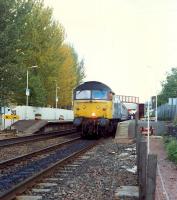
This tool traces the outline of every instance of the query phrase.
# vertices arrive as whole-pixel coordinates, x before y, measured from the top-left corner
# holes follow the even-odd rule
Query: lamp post
[[[58,98],[58,94],[57,87],[58,89],[57,84],[57,82],[56,85],[56,107],[57,109]]]
[[[149,154],[150,150],[150,136],[149,138],[150,134],[150,129],[149,131],[150,127],[150,107],[149,109],[150,105],[149,107],[150,96],[150,92],[149,90],[148,99],[148,106],[147,110],[148,120],[147,127],[148,133],[147,131],[148,136],[147,134],[148,137],[147,142],[147,154]],[[157,116],[157,91],[156,93],[156,97],[155,95],[156,99],[155,112],[155,121],[157,122],[158,117]],[[152,67],[151,66],[147,66],[148,71],[149,69],[149,75],[150,73],[150,69],[152,69]],[[149,77],[150,77],[150,75],[146,76]],[[154,79],[155,81],[155,77],[154,75]]]
[[[150,87],[148,87],[148,100],[147,115],[148,119],[146,120],[148,120],[147,123],[147,154],[149,154],[150,150],[150,136],[149,138],[150,134],[150,130],[149,132],[150,124],[150,107],[149,109],[150,105],[149,107],[150,95]],[[151,66],[147,66],[147,68],[149,72],[147,76],[148,77],[150,77],[150,70],[152,67]]]
[[[28,67],[27,70],[27,74],[26,81],[27,79],[26,86],[26,106],[28,106],[29,102],[28,103],[28,98],[30,94],[29,87],[29,73],[28,69],[34,68],[38,68],[38,66],[30,66],[32,67]],[[26,120],[27,118],[27,110],[26,112]]]
[[[150,136],[149,128],[150,128],[149,113],[149,98],[148,100],[148,105],[147,112],[148,118],[148,122],[147,127],[148,133],[147,137],[148,135],[147,144],[147,154],[149,154],[150,150],[150,141],[148,140],[150,140],[149,136]]]
[[[158,117],[157,106],[157,91],[156,94],[156,106],[155,110],[156,108],[155,115],[155,121],[157,122],[158,121]]]
[[[58,100],[58,89],[60,89],[58,86],[56,79],[55,81],[56,82],[55,89],[55,109],[56,107],[55,116],[56,121],[57,119],[57,114]]]
[[[26,92],[26,106],[28,106],[28,98],[29,94],[28,81],[28,68],[27,71],[27,79]]]
[[[158,120],[158,116],[157,107],[157,97],[158,99],[157,94],[157,81],[156,76],[157,72],[155,72],[153,73],[154,77],[154,83],[155,87],[154,85],[155,89],[155,103],[156,101],[155,108],[155,122],[159,121]],[[149,70],[152,69],[152,66],[147,66],[147,67]],[[149,73],[150,73],[150,72],[149,71]]]
[[[58,89],[61,89],[58,87],[57,80],[56,82],[56,89],[55,94],[56,92],[55,97],[56,95],[55,102],[56,105],[55,106],[57,109],[58,105],[57,107],[58,103]]]

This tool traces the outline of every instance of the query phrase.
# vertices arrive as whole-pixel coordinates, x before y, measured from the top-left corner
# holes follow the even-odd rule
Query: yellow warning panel
[[[19,120],[19,115],[10,115],[14,118],[12,119]]]
[[[6,119],[12,119],[11,115],[3,115],[3,118]]]
[[[17,115],[5,114],[7,115],[3,115],[3,118],[7,120],[16,119],[14,120],[19,120],[19,116]]]

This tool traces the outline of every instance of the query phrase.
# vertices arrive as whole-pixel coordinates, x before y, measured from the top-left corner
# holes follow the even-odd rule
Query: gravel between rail
[[[63,170],[60,169],[54,174],[48,178],[47,183],[49,180],[55,180],[55,184],[57,184],[57,186],[50,188],[50,191],[41,193],[33,189],[26,192],[26,195],[41,195],[43,200],[59,200],[57,199],[66,200],[85,200],[89,199],[96,200],[110,200],[115,199],[115,192],[118,187],[124,185],[130,185],[137,186],[137,174],[128,170],[134,168],[136,160],[135,144],[131,145],[122,145],[114,143],[114,139],[107,139],[101,144],[95,147],[84,155],[72,163],[65,166]],[[43,186],[36,186],[37,188],[41,188]],[[134,200],[131,197],[129,200]]]
[[[21,145],[16,145],[9,147],[0,148],[0,155],[1,161],[16,157],[17,156],[18,156],[29,153],[36,151],[48,146],[56,144],[60,142],[66,141],[67,139],[71,139],[75,137],[75,136],[79,134],[71,134],[73,135],[64,136],[56,138],[46,140],[42,141],[38,141],[31,143],[29,143]]]
[[[0,177],[0,192],[1,196],[0,199],[8,199],[7,197],[11,197],[10,199],[12,199],[16,193],[20,190],[21,192],[21,188],[19,188],[19,185],[23,186],[23,190],[24,188],[24,182],[29,184],[29,179],[33,180],[34,182],[34,177],[36,180],[36,176],[40,178],[41,174],[52,169],[55,165],[60,163],[65,159],[76,154],[77,153],[86,149],[87,149],[96,144],[95,141],[77,140],[72,143],[67,145],[62,148],[58,149],[53,153],[44,157],[39,159],[40,160],[33,161],[25,166],[22,167],[12,171],[10,173]]]

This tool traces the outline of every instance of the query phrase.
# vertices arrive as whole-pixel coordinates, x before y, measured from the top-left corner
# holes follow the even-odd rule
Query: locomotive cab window
[[[90,99],[91,97],[91,91],[89,90],[83,90],[81,91],[76,91],[76,99]]]
[[[92,99],[101,99],[106,100],[107,98],[107,91],[101,90],[92,90]]]

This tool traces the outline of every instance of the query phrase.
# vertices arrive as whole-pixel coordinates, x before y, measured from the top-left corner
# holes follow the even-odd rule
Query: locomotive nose
[[[96,113],[94,112],[92,112],[91,115],[93,118],[96,117]]]

